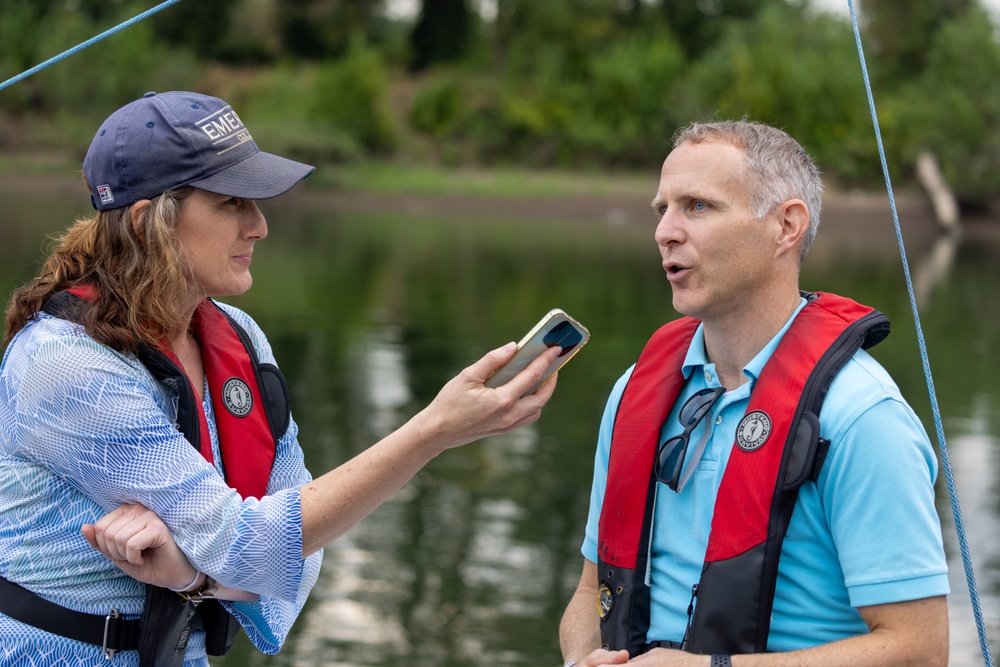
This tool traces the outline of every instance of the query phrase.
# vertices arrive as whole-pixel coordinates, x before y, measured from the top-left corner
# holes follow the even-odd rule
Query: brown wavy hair
[[[136,354],[141,343],[158,348],[164,339],[180,334],[187,326],[190,314],[185,308],[196,289],[190,262],[175,232],[183,201],[191,191],[190,186],[164,192],[137,214],[135,225],[132,220],[133,206],[102,211],[79,219],[55,240],[54,248],[43,265],[37,277],[13,292],[6,312],[4,346],[39,312],[52,294],[73,286],[89,284],[97,288],[99,296],[82,308],[79,318],[88,334],[99,342],[126,354]]]

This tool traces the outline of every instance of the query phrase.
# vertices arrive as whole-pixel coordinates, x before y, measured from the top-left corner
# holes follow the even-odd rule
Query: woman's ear
[[[147,199],[142,199],[133,204],[130,210],[130,220],[133,231],[140,244],[144,247],[146,246],[145,218],[149,213],[151,201]]]

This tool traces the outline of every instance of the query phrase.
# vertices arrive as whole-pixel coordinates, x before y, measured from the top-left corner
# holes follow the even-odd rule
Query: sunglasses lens
[[[660,481],[666,484],[672,489],[676,489],[686,449],[687,438],[679,435],[666,440],[660,449],[657,462],[657,476]]]
[[[674,491],[678,490],[680,477],[691,432],[704,417],[724,390],[720,388],[707,388],[699,391],[686,401],[682,407],[679,416],[679,420],[684,430],[681,435],[673,436],[662,444],[658,451],[656,465],[656,475],[660,482],[665,484]]]
[[[705,415],[714,403],[719,394],[715,391],[711,389],[705,389],[700,391],[690,398],[682,407],[681,413],[679,416],[679,420],[684,427],[692,427],[698,423]]]

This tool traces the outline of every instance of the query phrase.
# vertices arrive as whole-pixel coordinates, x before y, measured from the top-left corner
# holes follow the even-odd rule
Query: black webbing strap
[[[125,620],[115,608],[105,616],[74,611],[44,599],[19,585],[0,577],[0,612],[14,619],[42,630],[74,640],[100,646],[109,658],[119,651],[139,649],[140,620]]]

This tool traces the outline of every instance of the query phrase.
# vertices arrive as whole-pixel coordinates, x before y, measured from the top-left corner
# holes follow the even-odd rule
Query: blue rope
[[[117,33],[174,4],[181,0],[168,0],[128,20],[34,67],[0,84],[0,90],[4,89],[94,44],[113,34]]]
[[[951,464],[929,362],[904,245],[878,120],[870,81],[863,50],[853,0],[848,0],[855,38],[879,152],[907,287],[920,350],[920,354],[932,408],[937,436],[957,533],[982,653],[986,667],[992,667],[992,661],[968,544]]]

